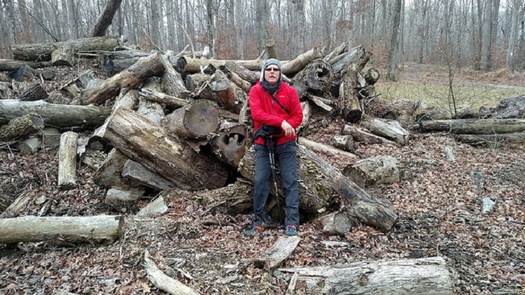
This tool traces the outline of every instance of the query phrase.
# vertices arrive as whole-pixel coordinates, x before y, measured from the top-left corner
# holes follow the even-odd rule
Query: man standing
[[[265,61],[261,70],[261,79],[250,89],[249,102],[255,136],[254,147],[256,155],[255,164],[254,193],[253,207],[255,218],[252,228],[248,229],[245,233],[252,234],[270,227],[273,223],[265,208],[268,197],[272,175],[273,157],[278,161],[286,200],[286,209],[285,230],[287,235],[296,235],[299,223],[299,191],[297,175],[296,142],[296,130],[302,122],[303,116],[301,105],[296,90],[287,83],[282,80],[281,65],[279,60],[271,58]]]

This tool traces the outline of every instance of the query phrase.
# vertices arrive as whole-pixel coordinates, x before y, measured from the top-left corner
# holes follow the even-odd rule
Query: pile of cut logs
[[[88,163],[95,151],[107,151],[104,161],[98,166],[94,181],[107,189],[106,202],[117,209],[140,199],[148,188],[161,192],[179,189],[202,192],[203,205],[209,210],[228,212],[250,212],[251,204],[254,157],[251,141],[252,134],[247,95],[251,86],[258,80],[262,59],[229,61],[200,58],[169,52],[146,52],[124,48],[115,37],[95,37],[51,44],[13,45],[14,60],[0,60],[0,81],[0,110],[0,147],[18,147],[21,152],[33,152],[43,147],[59,147],[59,186],[66,190],[76,186],[76,163],[79,158]],[[457,139],[473,142],[518,139],[523,140],[524,120],[515,118],[435,120],[415,102],[383,102],[376,96],[374,85],[379,78],[378,70],[366,66],[371,56],[362,46],[350,47],[347,42],[327,53],[315,47],[292,60],[282,61],[282,74],[300,95],[305,119],[300,129],[305,127],[315,108],[332,115],[341,116],[347,122],[333,147],[299,137],[298,156],[300,187],[300,210],[311,220],[315,220],[327,234],[346,234],[357,224],[365,224],[384,231],[390,231],[398,218],[391,204],[368,194],[363,188],[379,181],[394,182],[399,179],[395,158],[381,157],[358,161],[341,172],[312,151],[321,150],[358,160],[351,152],[354,142],[405,145],[410,141],[407,127],[422,131],[444,131],[458,133]],[[110,226],[95,226],[103,231],[86,233],[82,229],[88,222],[83,220],[78,223],[67,220],[67,231],[56,229],[44,237],[35,228],[49,223],[35,223],[25,220],[18,233],[0,231],[0,243],[51,239],[57,236],[75,241],[84,239],[111,240],[118,238],[123,220],[117,216],[109,222]],[[109,78],[100,81],[90,69],[49,95],[39,83],[32,83],[22,91],[13,90],[12,81],[19,81],[32,74],[34,68],[46,68],[41,73],[40,80],[53,80],[52,66],[73,66],[79,58],[91,58],[103,66]],[[170,194],[164,193],[138,214],[162,214],[167,208],[162,199]],[[450,281],[443,265],[431,271],[444,281],[442,294],[451,294]],[[16,216],[22,200],[11,200],[11,205],[0,210],[3,216]],[[276,214],[276,198],[283,198],[282,188],[278,188],[268,206]],[[336,196],[343,197],[348,205],[334,212]],[[9,219],[0,219],[0,229],[10,228]],[[79,134],[76,130],[89,131],[87,136]],[[514,104],[519,105],[519,98],[514,98]],[[91,223],[108,221],[95,219]]]

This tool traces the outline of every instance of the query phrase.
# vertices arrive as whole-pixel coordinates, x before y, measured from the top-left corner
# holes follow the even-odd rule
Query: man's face
[[[280,74],[279,67],[278,69],[277,65],[270,65],[265,68],[265,73],[264,73],[266,81],[271,85],[273,85],[277,84],[279,80]]]

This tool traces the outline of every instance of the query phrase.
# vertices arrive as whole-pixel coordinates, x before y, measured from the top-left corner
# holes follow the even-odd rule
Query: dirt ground
[[[69,216],[124,215],[125,227],[120,240],[104,244],[61,244],[49,242],[21,243],[14,245],[0,245],[0,294],[164,294],[149,281],[144,268],[143,252],[148,251],[161,270],[201,294],[285,294],[291,279],[291,274],[280,271],[269,272],[250,263],[250,259],[257,257],[274,244],[285,232],[281,229],[270,230],[251,236],[244,235],[243,230],[250,225],[250,212],[234,215],[210,214],[199,202],[199,192],[173,191],[168,201],[169,212],[159,217],[150,219],[132,217],[138,210],[150,202],[152,197],[142,199],[137,206],[121,213],[104,203],[105,190],[93,183],[94,168],[79,163],[78,170],[78,188],[62,192],[57,185],[57,150],[43,150],[31,155],[22,155],[3,146],[0,152],[0,194],[31,194],[33,200],[20,215]],[[451,277],[455,294],[525,294],[525,182],[525,156],[522,148],[477,148],[456,142],[446,134],[421,134],[413,133],[407,146],[381,145],[359,145],[354,153],[362,158],[384,155],[395,157],[399,162],[401,180],[397,183],[366,188],[368,194],[392,203],[400,219],[390,232],[384,233],[361,224],[344,236],[327,236],[311,221],[303,221],[299,229],[300,245],[281,267],[345,265],[352,262],[442,256]],[[305,133],[308,138],[331,144],[344,123],[340,118],[332,118],[317,111]],[[354,160],[318,154],[340,170]],[[492,211],[482,215],[482,198],[489,198],[496,203]],[[299,282],[294,289],[296,294],[307,294],[305,282]],[[455,161],[445,158],[445,148],[452,149]],[[333,246],[327,246],[326,241],[341,242]]]

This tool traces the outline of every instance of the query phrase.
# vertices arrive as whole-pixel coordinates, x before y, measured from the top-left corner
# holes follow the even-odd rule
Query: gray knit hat
[[[274,58],[270,58],[270,59],[265,60],[261,69],[260,81],[262,82],[264,79],[264,72],[267,67],[271,65],[276,65],[279,69],[280,70],[279,75],[279,82],[282,82],[281,64],[279,60]]]

